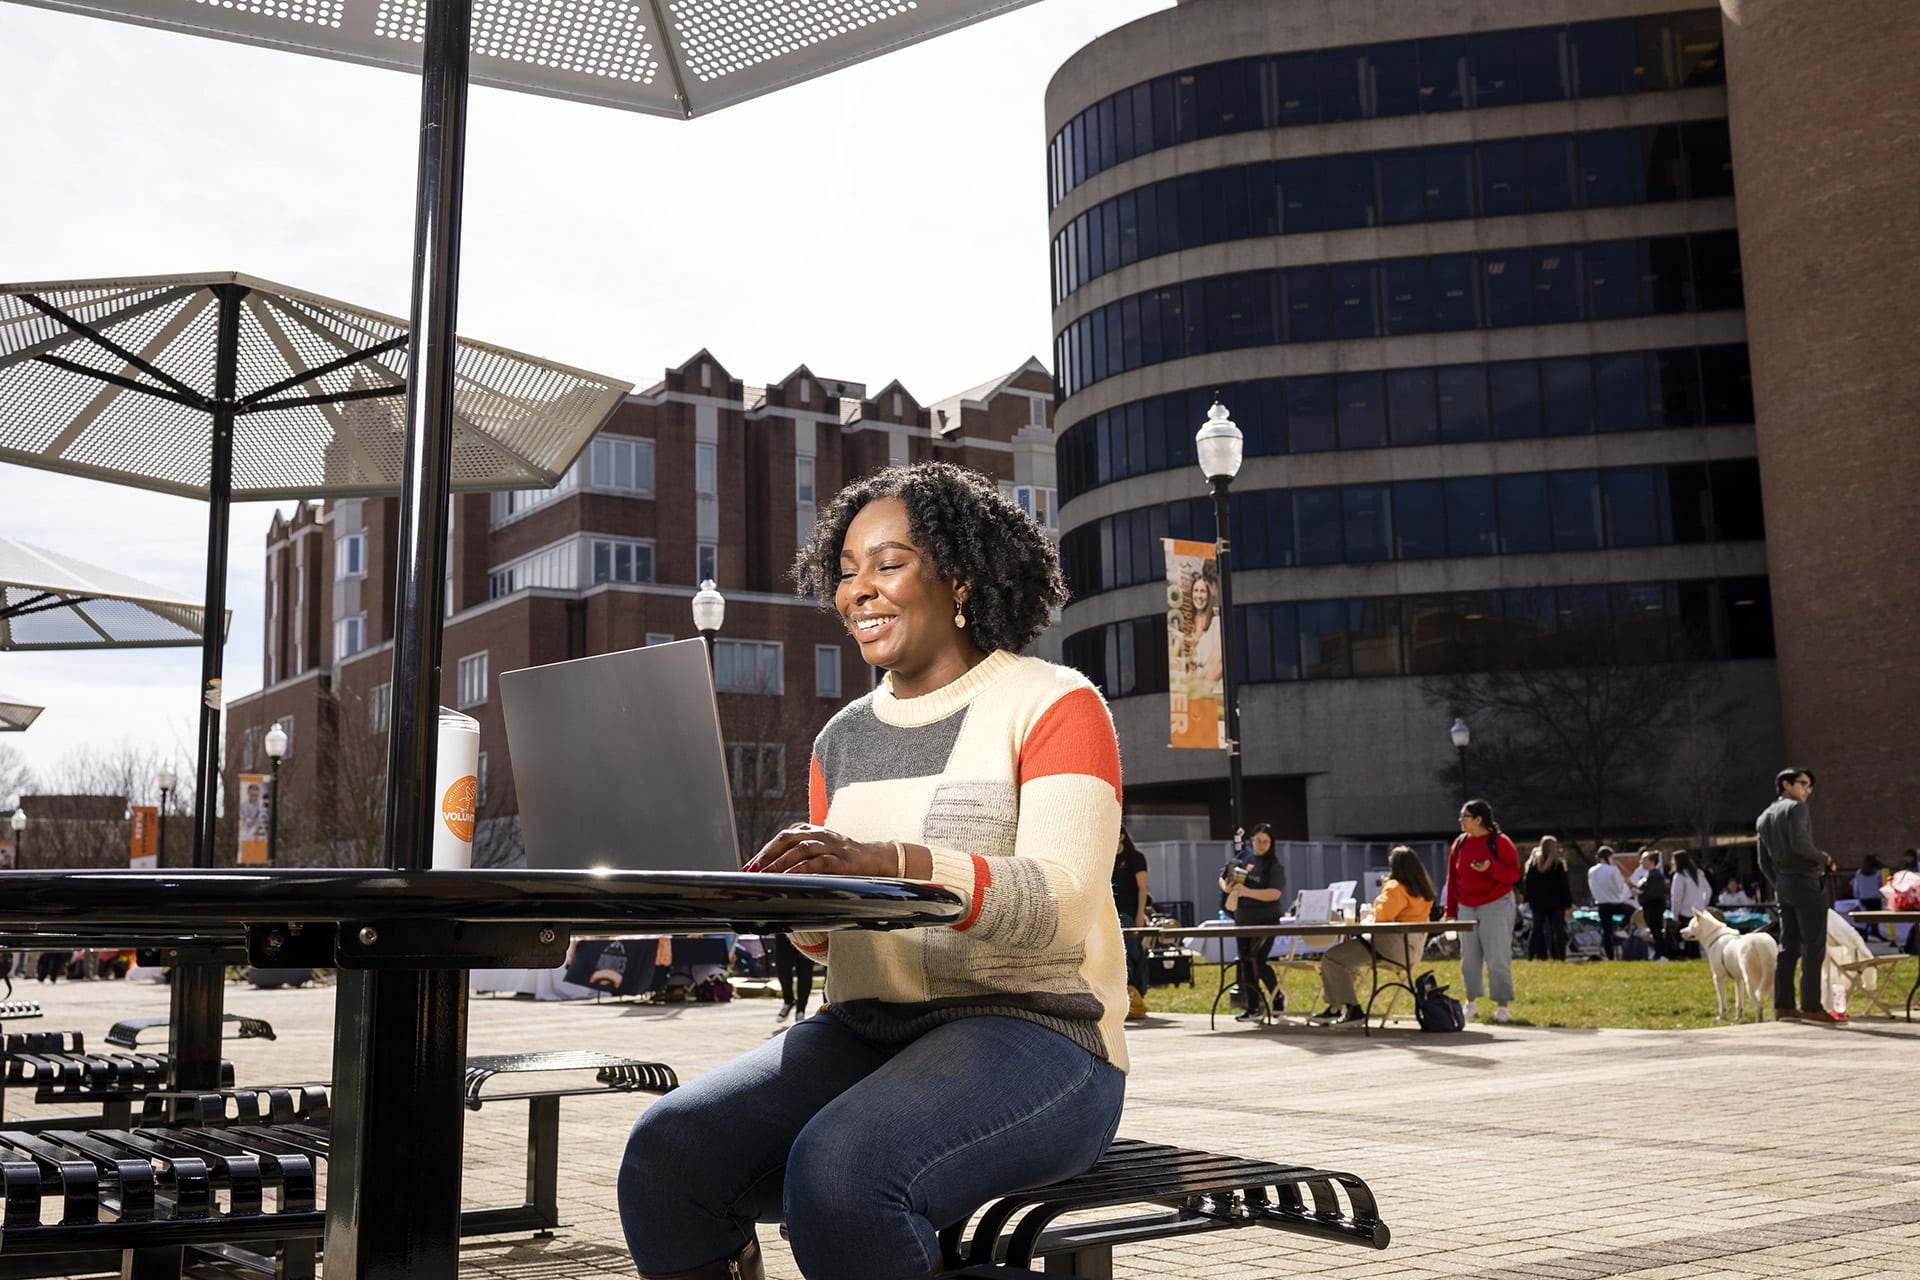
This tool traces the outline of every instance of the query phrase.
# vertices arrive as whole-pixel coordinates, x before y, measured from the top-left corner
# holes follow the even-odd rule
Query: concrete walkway
[[[1167,1015],[1134,1024],[1126,1135],[1353,1171],[1373,1185],[1395,1242],[1380,1253],[1253,1229],[1119,1251],[1119,1276],[1348,1278],[1473,1276],[1484,1280],[1861,1278],[1920,1280],[1920,1122],[1912,1118],[1920,1024],[1865,1023],[1843,1030],[1770,1023],[1691,1032],[1551,1031],[1482,1025],[1457,1036],[1207,1027],[1204,1016]],[[723,1006],[537,1003],[526,999],[475,997],[469,1043],[474,1054],[577,1047],[660,1059],[688,1080],[764,1038],[774,1027],[774,1003],[754,998]],[[506,1238],[467,1244],[463,1275],[514,1280],[633,1275],[619,1232],[612,1180],[627,1127],[646,1099],[622,1096],[563,1102],[561,1207],[573,1224],[549,1240]],[[241,1084],[324,1080],[330,1073],[332,989],[262,991],[230,983],[227,1010],[269,1019],[278,1040],[226,1042]],[[6,1029],[80,1029],[93,1047],[117,1018],[165,1012],[166,988],[147,984],[22,982],[15,994],[41,999],[48,1017]],[[509,1102],[468,1114],[467,1203],[519,1202],[524,1174],[524,1108]],[[788,1255],[767,1231],[770,1276],[799,1280]]]

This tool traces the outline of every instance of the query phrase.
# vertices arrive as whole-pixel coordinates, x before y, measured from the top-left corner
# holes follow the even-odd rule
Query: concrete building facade
[[[814,734],[845,701],[868,688],[872,675],[834,615],[794,595],[787,572],[821,505],[848,481],[890,465],[940,459],[979,469],[1043,523],[1051,523],[1055,492],[1051,374],[1038,359],[949,399],[927,404],[896,382],[876,391],[799,368],[771,386],[748,386],[703,350],[624,403],[555,489],[458,495],[454,498],[440,701],[479,720],[481,760],[477,862],[497,864],[520,857],[511,761],[496,683],[500,672],[695,636],[690,604],[699,582],[712,577],[728,603],[714,661],[742,840],[753,841],[806,812],[807,760]],[[280,832],[283,861],[372,862],[382,834],[399,502],[389,497],[304,505],[275,520],[267,538],[265,688],[230,705],[224,783],[232,797],[239,773],[268,773],[264,733],[278,722],[292,742],[281,767]]]
[[[1293,838],[1398,838],[1450,831],[1459,794],[1448,697],[1463,675],[1528,675],[1584,663],[1694,670],[1730,764],[1761,776],[1716,784],[1717,817],[1731,824],[1758,807],[1783,749],[1767,542],[1747,331],[1747,301],[1720,11],[1653,0],[1360,0],[1197,0],[1119,28],[1069,59],[1046,95],[1063,557],[1074,596],[1060,627],[1063,654],[1103,684],[1122,734],[1130,820],[1154,835],[1227,835],[1222,755],[1168,748],[1163,537],[1213,539],[1213,514],[1191,441],[1216,391],[1246,434],[1246,462],[1234,484],[1234,580],[1248,815]],[[1655,771],[1612,811],[1616,822],[1671,829],[1686,803]]]

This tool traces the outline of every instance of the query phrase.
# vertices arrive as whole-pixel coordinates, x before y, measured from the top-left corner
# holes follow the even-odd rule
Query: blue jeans
[[[1148,988],[1149,979],[1146,948],[1138,936],[1124,937],[1127,979],[1128,984],[1144,995]],[[1133,928],[1138,923],[1132,913],[1122,912],[1119,918],[1123,929]]]
[[[1512,978],[1512,943],[1516,914],[1515,898],[1510,894],[1480,907],[1459,906],[1457,915],[1460,919],[1477,921],[1477,929],[1460,934],[1461,959],[1464,988],[1468,999],[1479,999],[1488,990],[1496,1004],[1509,1004],[1514,998]],[[1482,982],[1483,962],[1485,971],[1485,988]]]
[[[650,1105],[633,1128],[618,1177],[618,1204],[628,1244],[642,1275],[682,1272],[731,1255],[754,1236],[754,1223],[786,1220],[795,1261],[807,1280],[903,1280],[926,1276],[941,1258],[936,1232],[998,1196],[1077,1174],[1098,1160],[1119,1125],[1125,1075],[1050,1029],[1005,1017],[973,1017],[941,1025],[903,1047],[878,1044],[857,1035],[826,1011]]]

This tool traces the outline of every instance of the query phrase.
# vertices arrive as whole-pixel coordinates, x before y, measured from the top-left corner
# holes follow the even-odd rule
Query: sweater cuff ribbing
[[[979,915],[983,895],[990,881],[990,872],[985,859],[970,853],[932,846],[928,846],[932,864],[932,880],[960,895],[968,904],[967,912],[952,928],[963,931],[970,927]]]

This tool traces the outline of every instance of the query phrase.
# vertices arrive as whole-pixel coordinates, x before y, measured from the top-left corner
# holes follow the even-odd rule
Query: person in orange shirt
[[[1357,983],[1360,972],[1371,967],[1375,955],[1391,964],[1410,969],[1416,941],[1424,943],[1424,936],[1408,933],[1365,939],[1355,938],[1339,943],[1321,956],[1321,979],[1327,1008],[1309,1020],[1320,1027],[1364,1023],[1366,1015],[1358,1001]],[[1374,923],[1429,921],[1436,896],[1429,874],[1411,847],[1397,846],[1390,855],[1389,873],[1372,908]]]

